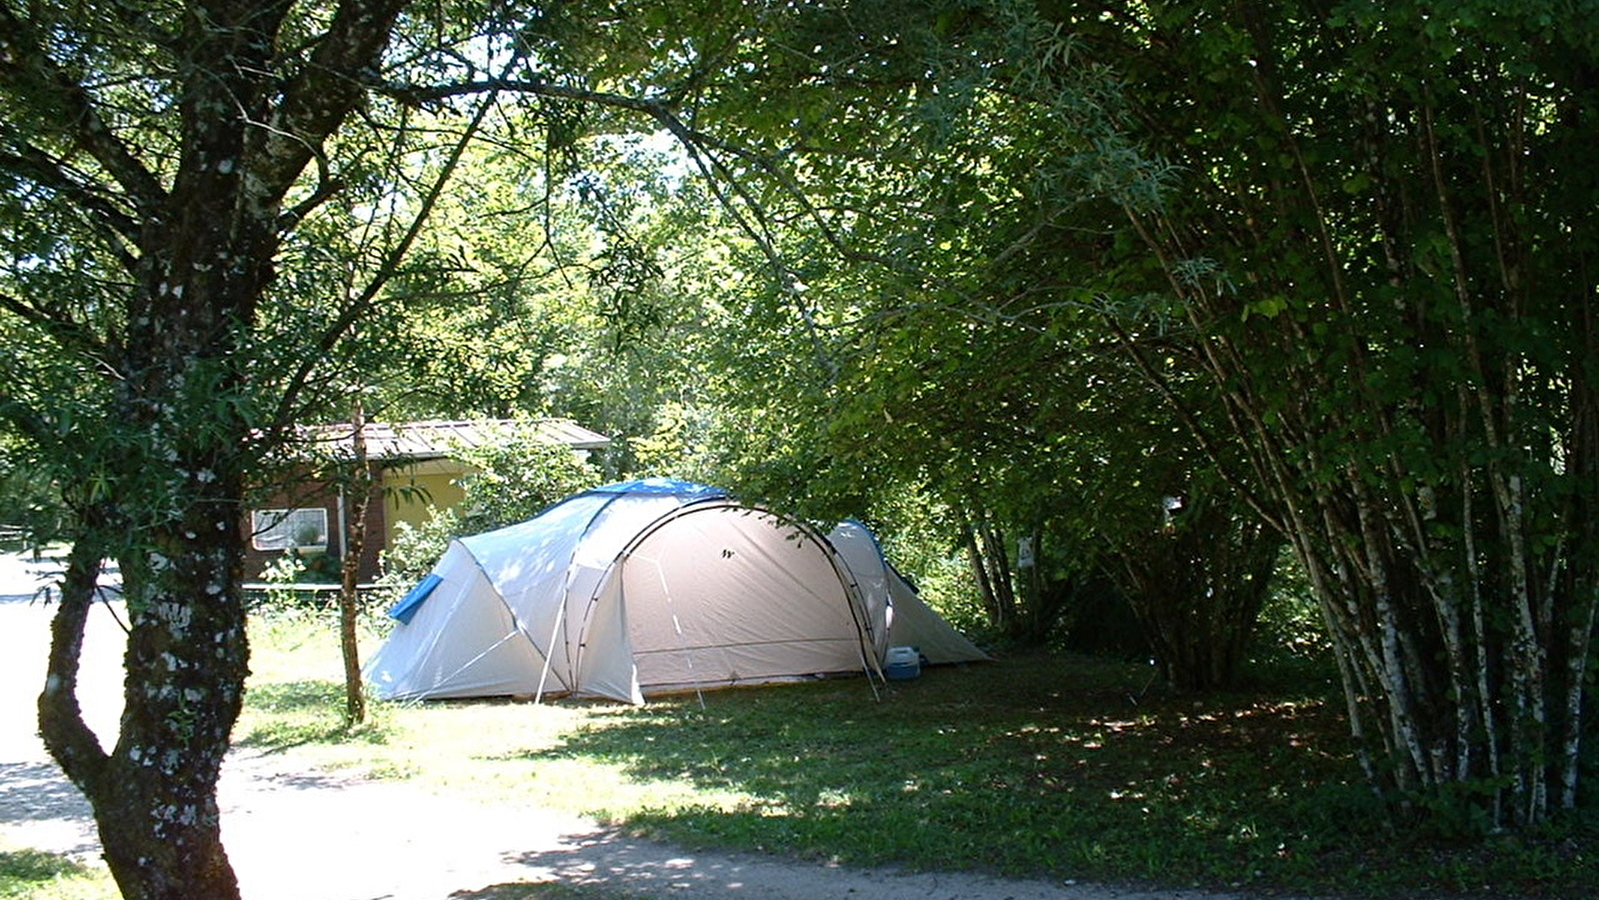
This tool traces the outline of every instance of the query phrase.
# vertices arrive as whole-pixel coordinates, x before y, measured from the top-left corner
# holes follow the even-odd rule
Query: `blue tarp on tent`
[[[409,623],[417,611],[432,592],[441,583],[442,579],[438,574],[429,574],[419,583],[400,601],[387,612],[389,616],[403,623]]]

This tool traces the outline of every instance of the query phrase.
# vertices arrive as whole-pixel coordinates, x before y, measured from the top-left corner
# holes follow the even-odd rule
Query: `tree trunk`
[[[1006,601],[1008,572],[994,571],[985,554],[984,545],[979,542],[977,530],[969,518],[963,514],[961,518],[961,541],[966,553],[969,568],[978,587],[990,626],[1001,630],[1010,628],[1014,615],[1012,605]]]
[[[1021,614],[1004,531],[1000,526],[983,515],[978,518],[976,528],[977,543],[980,548],[978,558],[986,572],[986,578],[993,591],[996,605],[1002,610],[1001,618],[1010,625],[1008,629],[1013,635],[1026,635],[1030,622]]]
[[[352,462],[346,495],[349,499],[349,514],[345,526],[341,588],[339,597],[341,648],[343,657],[346,703],[346,724],[352,726],[365,721],[366,708],[358,645],[358,626],[360,607],[359,584],[367,517],[371,497],[373,477],[370,469],[364,433],[364,408],[358,393],[352,416]]]
[[[4,93],[5,177],[54,216],[48,229],[63,228],[59,295],[3,297],[9,320],[50,345],[47,355],[84,382],[61,390],[62,405],[7,414],[50,459],[72,518],[73,550],[52,636],[48,674],[37,708],[45,746],[93,807],[107,861],[124,896],[141,900],[230,900],[240,893],[220,841],[216,783],[242,699],[249,656],[241,588],[246,487],[263,452],[279,438],[291,414],[320,358],[371,305],[356,305],[305,343],[302,358],[286,359],[259,322],[283,237],[339,186],[325,167],[314,184],[301,179],[312,160],[327,166],[326,142],[368,95],[404,0],[342,0],[312,14],[287,1],[192,0],[164,7],[155,19],[89,5],[0,4],[0,92]],[[116,743],[108,752],[84,723],[75,693],[83,630],[101,563],[109,558],[120,563],[128,621],[124,707]],[[145,110],[141,91],[161,100]],[[99,54],[88,72],[84,53]]]
[[[99,535],[81,533],[71,554],[60,607],[53,623],[49,670],[39,704],[40,731],[51,754],[91,802],[107,863],[124,897],[148,900],[238,897],[238,886],[222,846],[216,786],[232,727],[241,707],[247,656],[244,607],[236,589],[241,552],[238,523],[229,515],[206,514],[204,510],[227,513],[237,506],[198,504],[180,534],[195,534],[183,556],[123,557],[121,564],[128,619],[124,710],[115,746],[108,754],[83,720],[75,692],[85,618],[94,599],[101,558]]]
[[[48,684],[61,684],[82,631],[79,607],[92,599],[91,564],[108,555],[119,561],[129,624],[123,713],[115,746],[106,754],[83,725],[75,703],[50,690],[41,703],[41,732],[50,751],[93,808],[106,861],[124,896],[133,900],[232,900],[240,891],[222,845],[216,786],[242,701],[248,666],[247,617],[242,595],[244,485],[257,424],[250,420],[245,357],[258,306],[270,281],[279,242],[276,200],[255,195],[263,181],[243,179],[250,123],[220,110],[258,111],[263,47],[257,28],[276,30],[272,11],[245,5],[188,20],[192,66],[205,73],[183,97],[184,158],[140,238],[136,288],[130,288],[124,336],[103,364],[116,375],[109,392],[111,426],[128,435],[122,458],[107,463],[107,486],[83,485],[82,493],[107,497],[95,512],[80,513],[77,539],[86,547],[69,580],[75,598],[58,629]]]

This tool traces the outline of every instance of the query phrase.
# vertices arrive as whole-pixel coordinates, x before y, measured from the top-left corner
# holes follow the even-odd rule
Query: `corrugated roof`
[[[462,447],[490,446],[504,442],[514,435],[531,430],[536,438],[568,446],[575,450],[592,450],[607,448],[611,442],[608,437],[583,427],[568,419],[547,418],[534,420],[500,419],[458,420],[427,420],[395,424],[368,422],[363,429],[369,459],[392,461],[448,458]],[[353,438],[353,426],[346,423],[308,428],[311,444],[323,446],[331,444],[348,445]]]

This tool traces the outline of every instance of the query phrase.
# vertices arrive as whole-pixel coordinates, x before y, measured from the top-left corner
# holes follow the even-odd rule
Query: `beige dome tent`
[[[367,677],[382,697],[422,699],[505,695],[606,697],[639,704],[648,693],[770,682],[839,673],[879,672],[888,646],[916,646],[930,663],[984,659],[984,654],[923,604],[885,560],[869,530],[848,522],[827,536],[775,513],[735,502],[720,490],[682,481],[651,479],[601,487],[569,498],[527,522],[452,542],[432,573],[390,612],[400,623],[367,665]]]

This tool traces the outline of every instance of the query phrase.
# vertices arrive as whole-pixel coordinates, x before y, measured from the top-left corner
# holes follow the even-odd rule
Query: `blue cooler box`
[[[908,680],[917,678],[920,673],[920,655],[917,648],[908,646],[895,646],[888,649],[885,659],[885,676],[891,680]]]

